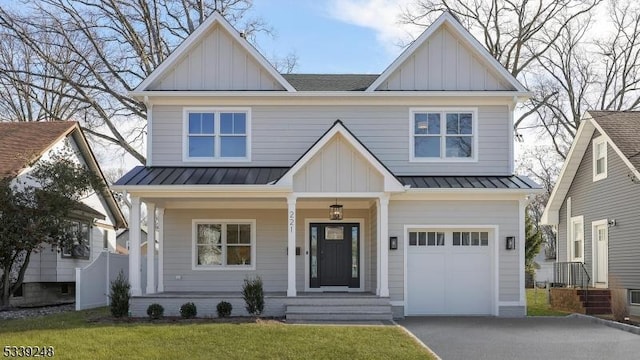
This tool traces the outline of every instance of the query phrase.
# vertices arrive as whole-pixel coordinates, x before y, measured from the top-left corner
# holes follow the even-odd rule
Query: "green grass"
[[[548,303],[547,298],[547,290],[543,289],[526,289],[527,299],[527,316],[561,316],[568,315],[569,313],[561,311],[551,309]]]
[[[118,323],[92,322],[87,319],[107,316],[107,309],[88,310],[26,319],[0,321],[0,346],[54,346],[56,359],[111,359],[116,358],[139,359],[302,359],[431,359],[430,354],[400,329],[394,326],[333,326],[289,325],[272,322],[235,324],[231,323]]]

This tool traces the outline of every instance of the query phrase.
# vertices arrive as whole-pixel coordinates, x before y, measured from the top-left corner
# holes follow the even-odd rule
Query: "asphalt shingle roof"
[[[283,77],[298,91],[365,91],[380,75],[363,74],[283,74]]]
[[[54,122],[0,122],[0,178],[17,175],[18,172],[27,166],[36,159],[57,140],[75,126],[77,122],[67,121],[56,121]]]
[[[640,111],[588,111],[593,119],[604,131],[636,169],[640,170],[640,136],[638,136],[638,130],[640,130]]]

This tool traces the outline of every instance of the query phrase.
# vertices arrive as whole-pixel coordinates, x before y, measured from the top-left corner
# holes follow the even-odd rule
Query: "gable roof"
[[[51,122],[0,122],[0,178],[11,177],[15,176],[53,146],[60,140],[67,136],[76,126],[76,122],[69,122],[53,121]]]
[[[381,84],[390,78],[395,71],[399,68],[435,33],[443,26],[448,25],[448,29],[452,31],[464,43],[468,46],[498,74],[506,83],[511,85],[517,92],[527,92],[524,86],[499,63],[476,38],[472,36],[450,12],[445,12],[435,21],[406,49],[403,52],[366,90],[368,92],[376,91]]]
[[[283,74],[283,77],[298,91],[364,91],[378,78],[379,74],[292,74]]]
[[[619,112],[615,111],[587,111],[583,117],[571,147],[564,163],[558,179],[549,198],[541,219],[542,224],[559,224],[559,211],[569,191],[587,149],[596,130],[604,137],[608,144],[627,166],[636,178],[640,179],[640,140],[637,136],[637,132],[640,128],[640,112],[630,111]]]
[[[338,119],[333,124],[291,167],[276,183],[278,185],[293,185],[293,176],[302,168],[331,140],[339,134],[343,136],[351,146],[371,164],[384,178],[384,187],[385,191],[404,191],[404,186],[395,176],[347,127],[346,127],[342,121]]]
[[[78,123],[73,121],[52,121],[48,122],[0,122],[0,178],[15,177],[23,170],[30,166],[64,138],[71,136],[78,147],[88,167],[104,181],[105,187],[101,194],[114,218],[115,226],[120,228],[127,227],[127,223],[121,210],[107,185],[105,178],[89,145]],[[83,207],[78,210],[93,213]],[[102,214],[96,211],[97,214]]]
[[[182,56],[207,35],[208,30],[218,24],[228,32],[236,43],[237,43],[252,56],[254,60],[264,68],[284,88],[288,91],[293,92],[297,91],[285,79],[264,57],[259,51],[244,38],[240,34],[218,11],[214,11],[204,22],[197,27],[195,31],[191,34],[145,79],[135,88],[134,92],[142,92],[147,90],[156,80],[161,78],[173,68],[181,60]]]

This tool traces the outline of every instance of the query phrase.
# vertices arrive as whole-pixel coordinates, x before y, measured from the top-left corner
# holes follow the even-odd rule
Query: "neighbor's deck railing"
[[[585,290],[585,300],[588,304],[588,288],[591,280],[588,272],[582,262],[556,262],[554,265],[554,286],[569,287],[581,288]]]

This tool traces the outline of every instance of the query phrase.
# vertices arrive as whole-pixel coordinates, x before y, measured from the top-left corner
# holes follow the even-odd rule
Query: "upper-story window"
[[[607,177],[607,144],[605,138],[601,136],[593,140],[592,144],[593,152],[593,181],[601,180]]]
[[[411,112],[410,161],[475,161],[477,157],[477,134],[476,123],[477,111],[473,109],[416,109]]]
[[[250,156],[250,111],[243,109],[212,109],[185,109],[185,121],[184,160],[191,161],[248,161]]]

